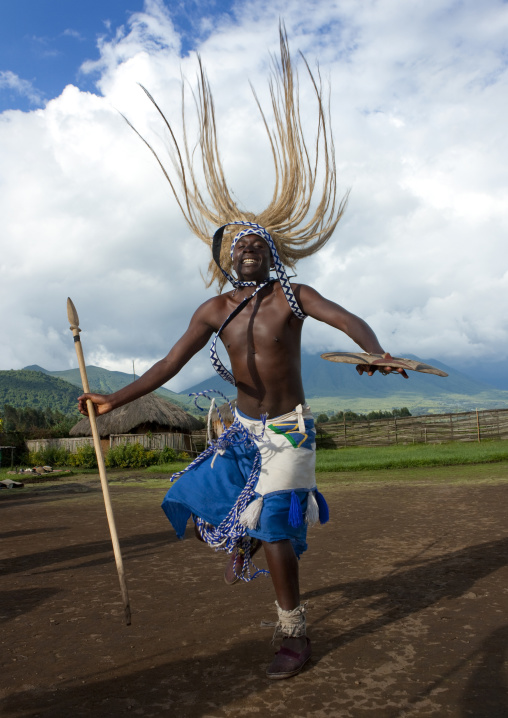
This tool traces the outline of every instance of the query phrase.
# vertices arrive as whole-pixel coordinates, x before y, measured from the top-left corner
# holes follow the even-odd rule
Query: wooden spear
[[[87,407],[97,460],[107,516],[113,547],[124,607],[126,624],[131,625],[131,612],[122,559],[110,497],[105,465],[96,419],[93,401],[87,399]],[[72,300],[67,298],[67,311],[71,330],[73,334],[84,393],[90,393],[84,357],[79,335],[80,331],[78,314]]]

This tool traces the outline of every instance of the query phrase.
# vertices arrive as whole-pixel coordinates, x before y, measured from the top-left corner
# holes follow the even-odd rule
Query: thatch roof
[[[179,407],[152,393],[147,395],[97,418],[98,431],[101,437],[107,437],[113,434],[119,434],[136,433],[137,427],[143,427],[144,431],[160,432],[169,431],[184,433],[189,433],[194,430],[202,428],[202,423]],[[91,436],[91,430],[89,418],[84,416],[70,431],[70,436]]]
[[[217,407],[220,413],[224,422],[228,425],[234,422],[234,417],[229,407],[229,403],[225,403]],[[234,410],[236,407],[236,399],[230,402]],[[216,411],[213,415],[213,420],[219,421]]]

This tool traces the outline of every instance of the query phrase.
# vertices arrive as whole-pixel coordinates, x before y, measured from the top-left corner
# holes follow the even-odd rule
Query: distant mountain
[[[508,390],[508,360],[506,359],[499,361],[489,361],[483,360],[477,360],[460,363],[458,368],[471,378],[485,382],[498,389]]]
[[[508,406],[508,393],[482,381],[477,380],[434,359],[419,360],[441,368],[450,375],[446,378],[409,371],[410,378],[406,380],[399,376],[359,376],[352,365],[333,363],[321,359],[319,354],[302,353],[302,373],[307,400],[315,412],[335,412],[344,408],[359,412],[406,407],[414,414],[455,412]],[[66,413],[75,412],[75,400],[81,392],[81,381],[78,369],[49,371],[36,364],[19,371],[0,371],[0,409],[5,402],[20,408],[27,406],[44,407],[48,406]],[[215,374],[177,394],[164,388],[159,389],[156,393],[192,413],[198,413],[188,394],[209,389],[219,390],[229,398],[236,396],[235,388]],[[130,374],[89,366],[87,370],[91,390],[101,393],[111,393],[131,383],[134,377]]]
[[[434,359],[420,359],[414,355],[409,357],[435,366],[450,374],[445,378],[433,375],[410,372],[408,380],[398,376],[383,376],[377,373],[371,377],[358,375],[353,365],[335,363],[323,360],[319,354],[302,353],[302,374],[306,398],[314,411],[336,411],[345,407],[360,411],[399,408],[405,405],[414,413],[465,411],[477,408],[490,408],[508,406],[508,391],[499,390],[484,382],[476,380]],[[188,388],[181,394],[217,388],[228,397],[234,397],[236,392],[232,385],[214,375],[201,382]]]
[[[306,395],[310,397],[339,396],[346,398],[359,396],[388,397],[393,394],[394,388],[392,381],[403,384],[396,387],[398,395],[401,391],[410,394],[435,395],[453,394],[474,395],[487,391],[497,391],[490,385],[473,379],[434,359],[420,359],[414,355],[406,357],[432,365],[444,371],[450,375],[445,378],[434,375],[408,371],[408,381],[399,376],[386,377],[376,373],[372,377],[360,376],[356,371],[354,365],[343,364],[322,360],[319,354],[304,354],[302,356],[302,373]]]
[[[77,414],[77,398],[81,391],[71,384],[59,378],[51,376],[44,372],[31,370],[10,370],[8,371],[0,371],[0,409],[3,409],[4,404],[8,404],[16,408],[24,408],[28,406],[39,409],[49,408],[60,411],[65,414]]]
[[[132,374],[116,371],[112,371],[91,365],[86,367],[89,384],[92,392],[103,393],[107,394],[115,392],[131,383],[135,379]],[[60,379],[80,388],[82,394],[82,384],[79,370],[78,368],[66,370],[54,371],[49,371],[37,365],[32,365],[24,368],[27,370],[34,371]],[[176,393],[164,388],[160,388],[155,393],[164,398],[188,410],[191,404],[191,400]]]
[[[206,379],[180,392],[179,396],[183,396],[192,393],[197,393],[209,390],[217,390],[224,394],[228,399],[236,397],[236,388],[231,384],[221,379],[218,374],[214,374]],[[206,406],[205,402],[203,402],[201,406]]]

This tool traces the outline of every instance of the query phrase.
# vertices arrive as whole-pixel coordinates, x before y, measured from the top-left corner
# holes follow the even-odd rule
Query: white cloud
[[[270,155],[248,84],[250,79],[266,105],[269,51],[276,51],[278,16],[284,16],[294,54],[299,48],[332,84],[332,111],[341,187],[353,187],[349,207],[332,242],[319,255],[299,264],[299,278],[370,321],[386,348],[397,354],[411,353],[452,362],[469,355],[479,358],[508,356],[506,249],[508,190],[506,118],[508,107],[506,49],[508,6],[500,0],[454,2],[393,0],[356,2],[266,3],[257,1],[237,6],[236,17],[203,18],[199,28],[207,35],[198,43],[214,92],[222,149],[230,183],[244,204],[259,210],[269,197],[272,178]],[[161,149],[165,133],[137,83],[145,84],[178,126],[181,70],[193,85],[197,66],[195,53],[181,58],[181,42],[162,2],[151,0],[112,41],[100,40],[100,60],[84,64],[83,71],[95,74],[100,94],[94,95],[70,86],[44,108],[28,113],[7,111],[0,116],[0,214],[2,307],[10,306],[0,356],[1,368],[16,368],[35,362],[51,370],[74,365],[74,349],[66,323],[65,300],[70,294],[79,311],[87,360],[116,369],[141,371],[166,352],[184,329],[195,307],[209,295],[200,277],[209,262],[206,248],[190,234],[151,155],[121,119],[119,109]],[[308,320],[303,345],[310,350],[337,349],[350,345],[334,331]],[[201,354],[171,386],[179,389],[206,376],[210,370]],[[311,137],[314,131],[311,90],[301,70],[302,113]]]
[[[34,87],[32,82],[21,78],[16,74],[11,71],[0,71],[0,90],[10,90],[21,96],[25,97],[34,105],[38,105],[42,104],[43,100],[42,94]]]
[[[80,41],[83,41],[84,39],[83,35],[78,31],[71,28],[68,28],[63,31],[62,35],[66,37],[70,37]]]

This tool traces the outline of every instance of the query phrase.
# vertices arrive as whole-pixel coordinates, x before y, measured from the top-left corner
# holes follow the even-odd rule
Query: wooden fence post
[[[477,428],[477,438],[478,442],[481,442],[480,423],[479,418],[479,413],[477,408],[476,410]]]

